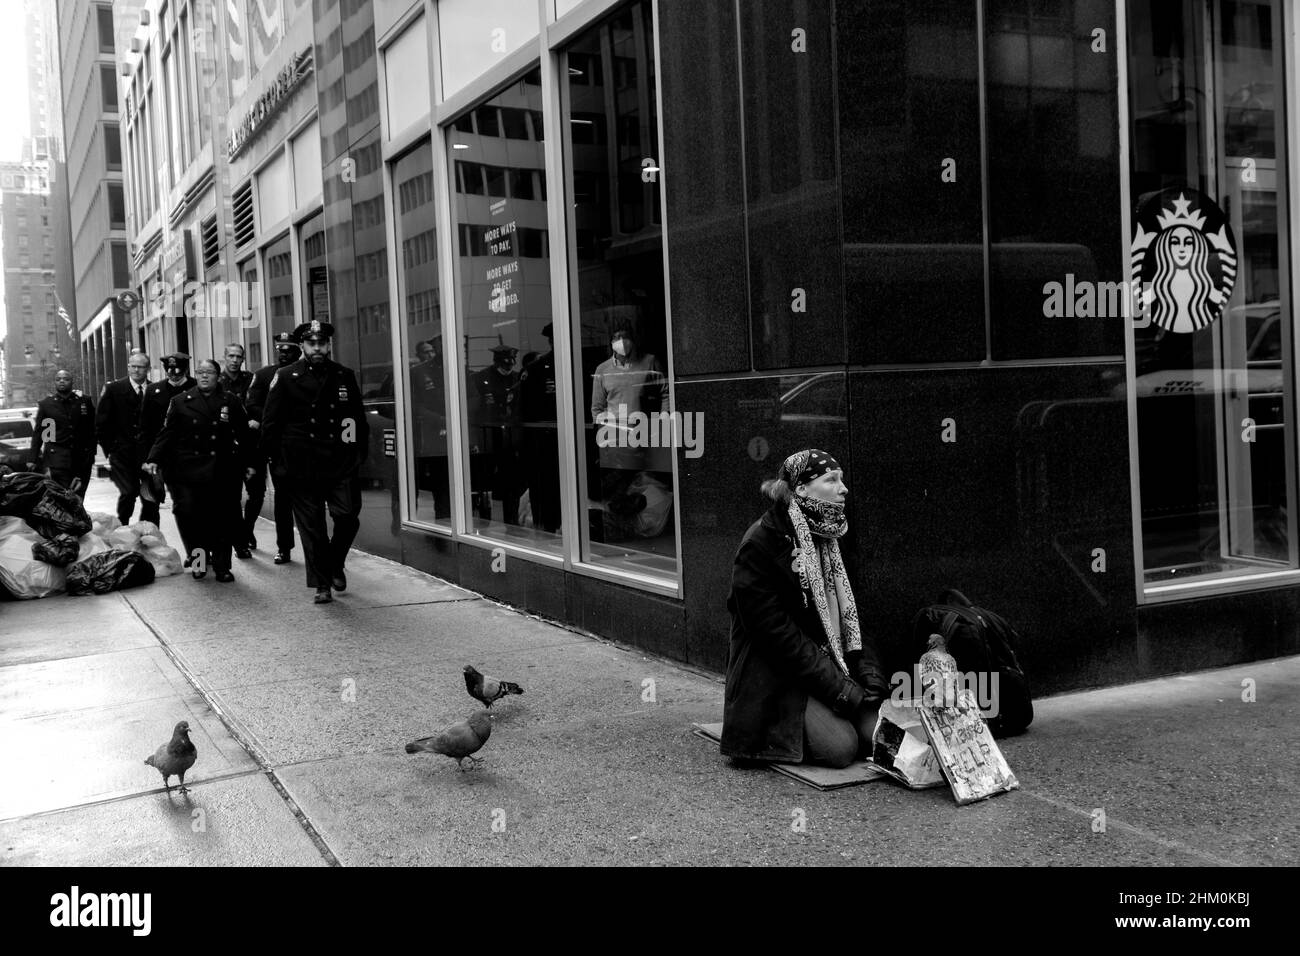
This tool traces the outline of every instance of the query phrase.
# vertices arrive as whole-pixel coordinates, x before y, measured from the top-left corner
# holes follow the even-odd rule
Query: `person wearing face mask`
[[[608,511],[625,519],[634,515],[646,506],[645,496],[628,496],[628,488],[647,464],[647,449],[630,443],[615,425],[621,420],[626,421],[637,413],[651,414],[670,410],[668,380],[655,355],[639,351],[632,327],[625,325],[615,328],[611,337],[611,357],[598,365],[594,373],[591,406],[592,420],[596,427],[608,426],[611,439],[599,448],[599,462],[601,470],[601,495]],[[606,521],[607,531],[617,526]]]
[[[264,481],[268,468],[274,493],[274,517],[276,528],[276,551],[273,558],[275,564],[290,563],[294,542],[294,520],[285,464],[279,448],[260,441],[260,428],[270,383],[279,369],[291,365],[301,357],[301,351],[292,334],[286,331],[277,334],[273,340],[278,364],[264,366],[255,373],[248,389],[246,406],[249,416],[250,440],[260,443],[253,467],[260,470]],[[251,530],[256,519],[255,513],[249,523],[251,546]]]
[[[728,607],[732,615],[721,752],[736,759],[848,766],[863,753],[868,754],[879,704],[889,693],[874,640],[862,631],[855,601],[837,542],[848,530],[845,508],[847,492],[840,463],[821,449],[805,449],[785,459],[777,478],[764,483],[763,492],[773,502],[769,510],[747,530],[735,559]]]
[[[74,378],[71,372],[61,369],[56,372],[54,392],[40,401],[37,408],[31,445],[34,471],[48,471],[50,477],[59,484],[84,497],[94,460],[95,438],[95,409],[91,400],[73,387]]]
[[[190,557],[193,579],[202,579],[211,567],[218,582],[232,583],[231,548],[242,540],[242,524],[239,519],[240,483],[253,471],[246,410],[238,398],[224,392],[219,383],[221,368],[215,360],[207,359],[198,362],[196,386],[175,396],[169,404],[164,424],[148,455],[144,470],[151,475],[157,475],[161,463],[173,498],[173,510],[185,550]]]
[[[123,525],[129,525],[137,497],[141,498],[140,519],[157,525],[159,521],[158,504],[141,495],[141,466],[150,447],[142,445],[140,431],[140,410],[143,404],[151,363],[149,357],[140,350],[128,357],[128,376],[105,384],[99,404],[96,419],[97,438],[110,462],[111,478],[118,490],[117,517]]]
[[[482,457],[472,464],[471,482],[480,518],[491,519],[491,500],[502,501],[502,519],[505,524],[519,525],[519,502],[523,492],[524,483],[519,460],[520,435],[518,395],[519,373],[514,370],[518,349],[500,343],[492,348],[493,364],[472,376],[470,385],[477,399],[470,423],[475,440],[479,441]]]

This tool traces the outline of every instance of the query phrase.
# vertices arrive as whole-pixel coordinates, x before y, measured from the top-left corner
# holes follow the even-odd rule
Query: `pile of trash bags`
[[[43,598],[52,594],[100,594],[150,583],[156,578],[181,573],[183,560],[154,523],[141,521],[124,527],[114,515],[86,512],[77,496],[43,475],[28,473],[0,473],[0,587],[19,599]]]

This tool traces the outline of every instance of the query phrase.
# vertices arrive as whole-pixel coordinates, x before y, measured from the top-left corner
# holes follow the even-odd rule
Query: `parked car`
[[[23,408],[0,409],[0,465],[5,465],[16,471],[26,471],[29,463],[34,460],[31,448],[31,440],[34,433],[35,407],[21,407]]]

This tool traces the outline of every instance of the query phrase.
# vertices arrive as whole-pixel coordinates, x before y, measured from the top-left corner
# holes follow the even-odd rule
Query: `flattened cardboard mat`
[[[888,777],[887,773],[867,760],[863,760],[841,769],[805,764],[770,763],[771,768],[802,783],[823,791],[868,783]],[[719,723],[692,724],[693,731],[697,736],[720,743],[723,724]]]

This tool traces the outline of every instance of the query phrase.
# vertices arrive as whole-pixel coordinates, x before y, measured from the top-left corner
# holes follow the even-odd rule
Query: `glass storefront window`
[[[673,509],[673,451],[670,436],[686,434],[664,424],[672,415],[665,358],[668,345],[664,284],[660,186],[657,175],[658,135],[651,5],[640,1],[580,35],[568,49],[561,75],[567,78],[564,94],[566,167],[572,170],[570,234],[575,238],[576,283],[572,291],[573,322],[579,330],[580,354],[575,355],[576,395],[581,395],[578,451],[583,521],[582,554],[584,560],[637,571],[676,575],[677,547]]]
[[[453,211],[457,242],[459,338],[455,360],[464,367],[467,471],[470,477],[469,521],[474,532],[523,540],[536,546],[558,549],[560,485],[555,408],[553,342],[543,143],[483,132],[470,133],[455,125],[448,129],[448,161],[454,176]],[[543,99],[536,70],[482,104],[477,112],[494,107],[541,111]],[[520,182],[530,183],[527,191],[514,188]]]
[[[270,336],[285,331],[292,332],[296,327],[294,312],[294,296],[295,286],[292,267],[291,237],[287,234],[265,248],[265,280],[263,284],[268,307]]]
[[[1286,141],[1284,125],[1282,0],[1162,2],[1139,0],[1128,7],[1134,275],[1149,310],[1135,325],[1137,431],[1143,567],[1148,594],[1184,584],[1297,568],[1293,337]]]
[[[410,517],[415,520],[446,525],[450,518],[450,488],[444,368],[432,170],[432,149],[427,140],[394,163],[392,176],[397,212],[397,236],[400,250],[399,288],[405,339],[405,355],[410,367],[407,378],[410,430],[407,437],[412,460],[408,478],[411,495]]]
[[[264,306],[256,259],[251,258],[238,265],[240,281],[246,297],[248,314],[246,321],[247,368],[256,369],[262,364],[262,318]]]
[[[510,53],[539,37],[538,15],[539,9],[535,0],[440,0],[437,6],[444,100],[453,95]],[[532,82],[540,83],[540,75]]]

